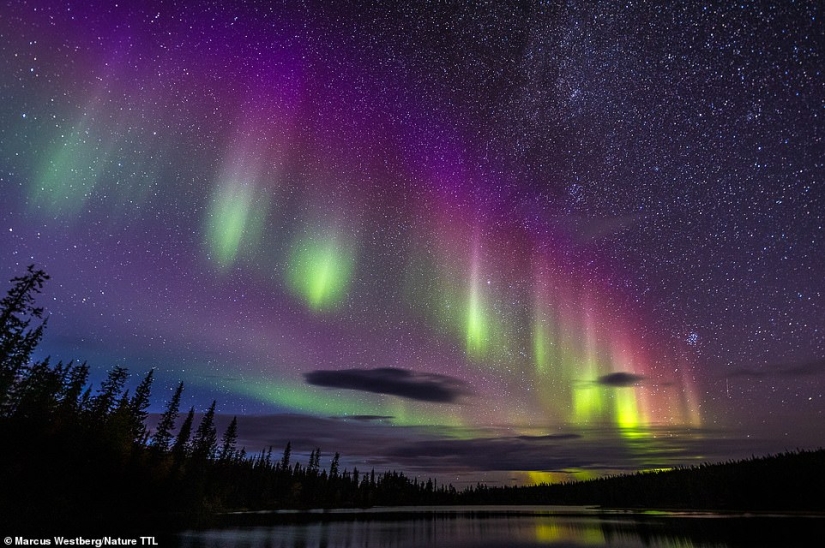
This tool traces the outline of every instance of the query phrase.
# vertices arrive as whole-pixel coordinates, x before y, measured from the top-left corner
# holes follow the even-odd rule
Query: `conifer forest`
[[[459,491],[452,486],[411,478],[398,471],[341,469],[337,452],[326,467],[321,467],[321,448],[312,449],[306,464],[293,459],[291,443],[282,448],[268,447],[252,452],[237,446],[239,423],[236,416],[221,433],[216,426],[215,402],[206,410],[180,409],[184,385],[180,383],[152,428],[146,425],[154,374],[151,370],[131,392],[125,388],[129,373],[124,367],[112,367],[99,387],[89,385],[90,364],[32,359],[49,321],[36,299],[50,276],[32,266],[14,280],[0,305],[0,466],[0,515],[24,529],[50,527],[134,527],[151,522],[169,528],[214,523],[227,511],[458,504],[565,504],[655,508],[711,508],[721,510],[825,510],[825,451],[798,451],[768,457],[572,483],[515,487],[492,487],[481,484]]]

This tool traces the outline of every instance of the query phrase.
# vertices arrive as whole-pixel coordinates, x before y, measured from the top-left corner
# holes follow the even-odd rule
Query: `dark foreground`
[[[153,373],[149,373],[131,394],[125,387],[128,371],[116,366],[97,390],[88,385],[89,369],[85,363],[51,364],[48,359],[36,361],[31,358],[46,328],[34,299],[49,276],[31,267],[26,274],[13,280],[13,287],[0,302],[0,441],[0,522],[9,534],[66,534],[91,531],[117,535],[121,532],[171,531],[222,524],[232,510],[271,510],[321,508],[367,508],[383,506],[582,505],[621,508],[695,509],[773,512],[825,512],[825,450],[799,451],[742,461],[700,466],[653,474],[638,474],[570,484],[491,488],[480,486],[459,492],[450,485],[436,486],[433,481],[420,482],[395,471],[339,470],[337,453],[326,470],[320,468],[320,449],[313,450],[307,464],[292,461],[290,445],[273,458],[272,448],[252,456],[235,446],[238,425],[234,419],[219,439],[215,424],[215,402],[196,421],[193,408],[178,422],[183,384],[179,385],[157,425],[150,431],[146,423]]]

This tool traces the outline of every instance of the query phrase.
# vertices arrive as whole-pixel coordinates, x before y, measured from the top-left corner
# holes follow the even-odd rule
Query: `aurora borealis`
[[[156,368],[153,411],[160,411],[179,380],[185,381],[184,404],[203,412],[214,398],[223,420],[238,414],[240,441],[250,453],[291,441],[295,452],[340,452],[346,465],[436,475],[446,481],[520,483],[658,468],[818,446],[825,440],[825,120],[822,6],[809,3],[647,2],[343,3],[307,2],[34,2],[11,1],[0,7],[0,272],[7,281],[33,263],[52,275],[42,299],[51,318],[41,351],[56,360],[88,360],[99,381],[111,365],[124,365],[136,380]]]

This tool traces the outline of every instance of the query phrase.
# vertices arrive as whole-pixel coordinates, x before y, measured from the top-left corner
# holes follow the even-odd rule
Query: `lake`
[[[217,529],[185,531],[177,536],[178,545],[187,548],[235,547],[252,548],[403,548],[426,547],[462,548],[527,547],[619,547],[623,548],[758,547],[820,546],[825,534],[825,516],[807,515],[724,514],[701,512],[646,512],[608,511],[584,507],[516,506],[481,506],[477,507],[406,507],[347,510],[234,514],[227,519],[231,525]]]

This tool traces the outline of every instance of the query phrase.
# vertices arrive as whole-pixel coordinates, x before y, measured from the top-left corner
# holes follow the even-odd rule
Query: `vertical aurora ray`
[[[486,336],[486,324],[478,290],[475,284],[471,284],[469,300],[467,306],[466,333],[466,348],[468,353],[472,356],[476,358],[483,356],[487,345]]]
[[[634,384],[630,386],[614,388],[614,421],[622,434],[633,438],[638,435],[640,427],[650,425],[643,411],[645,405],[643,388]],[[611,360],[612,369],[611,373],[618,372],[632,374],[637,374],[644,360],[638,358],[626,337],[620,334],[614,334],[612,341],[613,345]]]
[[[659,376],[639,341],[628,335],[634,324],[622,315],[621,297],[592,275],[573,255],[569,260],[558,250],[545,244],[527,251],[509,252],[511,237],[524,239],[518,228],[490,227],[484,214],[471,214],[453,202],[451,194],[442,190],[448,182],[467,174],[441,171],[436,172],[433,192],[425,196],[421,227],[414,241],[423,242],[413,249],[407,271],[405,297],[409,306],[436,331],[450,336],[456,347],[463,351],[469,370],[480,368],[500,379],[503,386],[520,390],[529,383],[518,404],[498,402],[496,415],[500,421],[512,424],[549,424],[613,429],[634,453],[645,450],[653,425],[663,424],[683,425],[684,414],[652,414],[650,398],[653,391],[644,386],[617,386],[604,379],[612,373],[626,373],[644,378]]]
[[[50,129],[42,146],[44,151],[39,165],[34,165],[28,193],[30,205],[33,209],[41,209],[53,217],[76,218],[96,212],[110,218],[115,212],[118,219],[133,217],[148,200],[157,186],[164,159],[158,132],[150,129],[153,125],[152,118],[160,113],[158,107],[145,96],[133,94],[131,90],[115,93],[108,79],[117,77],[118,69],[110,67],[103,69],[85,104],[81,106],[61,124],[55,124],[56,131]]]
[[[285,67],[271,68],[265,72],[268,83],[278,90],[277,94],[268,94],[263,86],[249,91],[239,106],[239,112],[233,125],[234,133],[226,149],[222,152],[223,164],[214,184],[205,224],[204,242],[210,256],[220,271],[226,271],[244,257],[271,255],[279,242],[264,239],[264,235],[273,224],[272,219],[281,201],[280,191],[286,186],[284,179],[284,166],[288,161],[296,136],[294,108],[300,97],[300,79],[292,74],[294,67],[291,62]]]
[[[691,364],[684,356],[678,356],[672,359],[676,366],[674,382],[670,382],[665,385],[657,387],[655,399],[651,397],[650,407],[655,408],[657,413],[663,418],[662,422],[681,424],[694,428],[700,427],[702,422],[701,408],[694,381],[691,377]]]
[[[630,434],[631,436],[642,423],[638,407],[637,394],[637,390],[633,387],[622,387],[614,390],[614,397],[615,421],[621,432]]]
[[[703,227],[655,213],[665,205],[699,206],[708,201],[697,195],[684,196],[664,183],[683,167],[657,165],[649,185],[624,185],[641,173],[645,148],[626,120],[614,123],[630,152],[618,160],[594,144],[598,126],[571,133],[558,124],[535,124],[536,100],[575,110],[585,103],[533,97],[525,80],[502,111],[495,90],[474,85],[508,77],[494,61],[488,75],[418,35],[435,64],[410,62],[395,33],[431,29],[396,25],[396,11],[377,35],[347,8],[284,9],[273,15],[254,3],[201,9],[166,5],[159,15],[121,4],[112,9],[40,1],[8,4],[0,25],[4,31],[3,185],[3,241],[8,267],[28,256],[66,279],[55,293],[82,312],[94,305],[89,326],[75,325],[78,352],[96,340],[112,345],[143,344],[147,353],[163,347],[186,355],[199,347],[179,333],[187,325],[213,327],[201,345],[224,339],[226,330],[255,331],[257,343],[238,336],[211,350],[222,359],[197,365],[223,391],[221,368],[283,384],[260,401],[301,412],[393,415],[402,424],[502,425],[518,433],[598,430],[632,457],[653,448],[660,428],[677,433],[730,418],[750,389],[739,380],[736,392],[717,394],[716,365],[747,358],[748,345],[735,337],[746,327],[704,322],[731,314],[696,305],[682,289],[713,304],[701,287],[656,276],[684,274],[684,267],[646,259],[679,250],[696,254],[679,234]],[[296,371],[389,367],[452,376],[470,386],[460,405],[430,405],[351,392],[332,406],[338,395],[306,386]],[[811,337],[772,341],[763,357],[802,356],[811,350]],[[802,276],[792,307],[811,312],[810,281]],[[810,196],[791,200],[783,190],[782,218],[788,221]],[[495,11],[497,22],[530,23],[530,14]],[[512,53],[512,40],[489,42],[500,60]],[[768,251],[777,254],[794,241],[786,232]],[[664,225],[673,229],[670,240],[646,237]],[[653,113],[675,121],[679,105]],[[562,27],[584,12],[557,13]],[[690,265],[693,270],[714,269],[705,260]],[[246,389],[234,383],[223,400]],[[492,25],[489,37],[508,34]],[[808,256],[787,256],[805,266]]]
[[[92,116],[83,116],[66,137],[53,144],[32,183],[29,195],[33,207],[44,207],[49,214],[73,217],[80,214],[101,183],[102,176],[106,170],[115,145],[114,140],[98,133],[95,129]]]
[[[609,396],[606,389],[598,384],[597,380],[602,373],[602,368],[599,358],[597,348],[598,341],[591,309],[586,301],[583,301],[580,323],[584,339],[578,353],[581,366],[577,373],[579,379],[574,386],[574,420],[576,424],[589,424],[595,421],[604,420]]]
[[[696,424],[700,421],[686,411],[696,406],[682,403],[680,412],[652,414],[652,394],[665,391],[645,386],[645,382],[654,384],[652,362],[633,339],[627,335],[626,322],[611,313],[609,304],[595,292],[576,285],[575,276],[560,273],[569,271],[569,267],[552,263],[545,257],[535,257],[533,267],[533,310],[531,320],[532,364],[543,411],[558,420],[580,427],[611,424],[625,441],[636,443],[649,438],[648,429],[655,424]],[[612,373],[624,373],[642,378],[641,384],[615,386],[601,380]],[[662,409],[671,409],[685,399],[690,392],[679,388],[685,383],[681,381],[666,390],[681,390],[675,401],[659,404]]]
[[[539,316],[533,319],[533,363],[534,369],[533,380],[538,396],[538,404],[543,414],[548,420],[562,422],[568,421],[571,395],[570,390],[570,381],[567,374],[569,368],[562,363],[558,351],[559,344],[553,319],[548,313],[547,316]]]
[[[405,297],[408,305],[438,330],[450,334],[472,362],[478,363],[485,357],[490,344],[491,328],[486,295],[481,280],[481,260],[477,236],[463,223],[451,226],[442,219],[449,214],[443,210],[440,215],[433,216],[428,230],[420,235],[420,242],[427,242],[412,252],[405,273]],[[441,204],[441,209],[448,209]]]
[[[480,267],[477,235],[473,242],[469,281],[469,292],[466,305],[466,349],[469,355],[476,359],[484,356],[488,343],[488,327],[482,293],[480,286],[479,271]]]
[[[115,212],[121,217],[128,217],[149,199],[153,188],[157,183],[159,167],[159,152],[151,148],[151,140],[139,130],[128,130],[122,134],[117,130],[98,131],[91,117],[84,117],[66,137],[52,145],[32,180],[29,195],[30,204],[34,208],[42,208],[51,215],[72,218],[77,217],[95,207],[108,214]]]
[[[257,190],[253,183],[240,180],[226,180],[219,183],[214,189],[208,212],[205,239],[210,254],[220,270],[225,271],[235,263],[243,249],[254,249],[259,241],[265,225],[268,207],[268,202],[265,195]]]
[[[538,314],[534,314],[532,329],[532,344],[534,364],[538,375],[545,374],[548,370],[552,361],[551,352],[554,338],[548,325],[549,321]]]
[[[421,230],[415,235],[420,248],[413,250],[405,275],[405,297],[412,309],[426,318],[430,324],[453,337],[473,364],[488,364],[493,352],[506,353],[507,343],[500,340],[506,319],[493,315],[493,297],[489,290],[490,280],[484,273],[489,267],[482,249],[486,242],[482,242],[480,220],[465,216],[467,212],[458,204],[454,203],[456,187],[463,187],[471,181],[460,154],[452,144],[443,144],[442,155],[422,165],[415,161],[415,171],[419,172],[422,182],[427,188],[420,205],[422,216]]]
[[[275,162],[260,150],[261,146],[253,146],[250,139],[241,139],[239,145],[227,155],[231,159],[223,168],[214,185],[204,224],[204,244],[210,257],[220,271],[224,272],[231,268],[242,256],[255,254],[262,244],[262,235],[266,226],[270,207],[272,206],[271,189],[278,184],[277,175],[266,170],[264,165]]]
[[[677,399],[678,403],[677,420],[694,428],[701,427],[702,418],[699,410],[701,406],[699,397],[696,391],[696,387],[692,379],[688,377],[689,364],[686,361],[680,369],[679,381],[674,388],[679,391]]]
[[[331,310],[339,306],[345,299],[353,277],[356,259],[355,246],[348,242],[344,236],[331,231],[327,233],[321,232],[305,235],[297,239],[293,245],[289,257],[286,278],[287,286],[294,295],[302,299],[311,310],[318,312]]]
[[[464,267],[462,274],[453,274],[463,283],[453,290],[462,297],[455,298],[461,311],[459,316],[452,319],[452,329],[457,333],[463,333],[465,351],[473,362],[498,368],[506,362],[513,366],[512,358],[515,341],[511,328],[514,323],[515,311],[507,305],[504,298],[496,290],[497,273],[495,267],[485,267],[492,261],[482,253],[483,247],[476,232],[473,237],[468,267]],[[458,263],[449,268],[448,272],[462,272],[462,265]],[[487,276],[483,273],[488,269],[493,270]]]
[[[532,362],[541,411],[554,421],[565,421],[569,418],[571,380],[569,374],[571,366],[565,362],[566,358],[562,348],[562,327],[559,320],[559,311],[555,299],[560,296],[554,293],[557,289],[552,279],[544,274],[545,270],[533,265],[533,282],[532,353]]]

